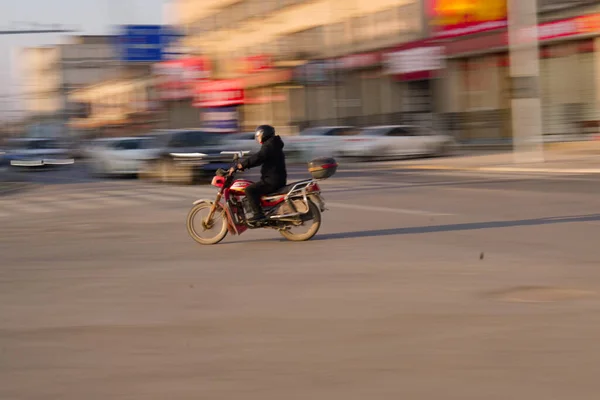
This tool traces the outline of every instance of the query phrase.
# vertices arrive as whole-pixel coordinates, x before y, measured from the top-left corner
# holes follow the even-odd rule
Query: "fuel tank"
[[[245,194],[245,191],[247,187],[254,183],[251,181],[242,179],[238,179],[231,185],[230,190],[233,194],[240,195]]]

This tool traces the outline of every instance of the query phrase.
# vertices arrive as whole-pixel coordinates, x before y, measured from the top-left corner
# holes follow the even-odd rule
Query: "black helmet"
[[[255,138],[257,142],[261,144],[263,143],[272,137],[275,136],[275,128],[269,125],[261,125],[256,128],[255,134]]]

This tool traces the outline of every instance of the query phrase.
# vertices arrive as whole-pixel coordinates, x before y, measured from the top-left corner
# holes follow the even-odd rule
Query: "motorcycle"
[[[265,223],[258,226],[249,223],[247,216],[251,213],[245,189],[254,182],[244,179],[236,179],[237,169],[232,173],[221,169],[217,170],[210,184],[218,189],[215,200],[201,199],[195,201],[187,217],[187,229],[190,236],[198,243],[205,245],[212,245],[221,242],[228,234],[239,235],[248,230],[263,228],[276,230],[286,239],[292,241],[307,241],[314,237],[320,229],[322,212],[326,210],[325,204],[318,182],[335,174],[338,164],[333,158],[320,158],[309,162],[309,171],[313,178],[292,183],[275,192],[261,198],[261,205],[266,218]],[[233,154],[232,167],[248,152],[223,152],[221,154]]]

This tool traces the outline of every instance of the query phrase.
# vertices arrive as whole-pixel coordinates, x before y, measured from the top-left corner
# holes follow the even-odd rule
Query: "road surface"
[[[330,210],[324,213],[324,226],[313,242],[287,243],[272,231],[253,231],[208,248],[195,244],[185,233],[185,215],[194,200],[214,193],[211,188],[158,185],[131,180],[94,180],[79,171],[73,179],[66,171],[30,175],[31,188],[0,197],[0,399],[196,399],[474,399],[595,399],[599,391],[600,283],[600,181],[599,177],[399,171],[343,171],[321,185]]]

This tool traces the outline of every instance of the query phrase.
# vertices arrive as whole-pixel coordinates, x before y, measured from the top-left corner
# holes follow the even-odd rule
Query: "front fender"
[[[203,203],[212,204],[213,202],[212,200],[206,199],[199,199],[195,201],[194,200],[193,205],[197,205]]]
[[[227,218],[228,228],[230,234],[235,235],[240,235],[246,228],[243,226],[236,226],[230,212],[229,207],[223,205],[223,203],[219,203],[219,207],[225,212],[226,220]],[[214,201],[206,199],[199,199],[192,203],[195,206],[204,203],[212,206]]]

